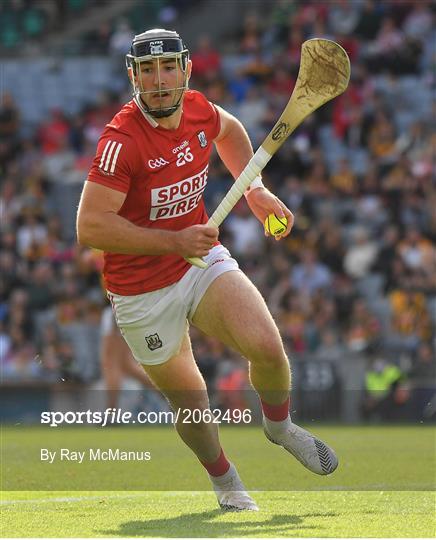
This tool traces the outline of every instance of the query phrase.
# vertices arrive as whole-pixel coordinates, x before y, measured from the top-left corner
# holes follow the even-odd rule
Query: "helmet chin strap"
[[[154,118],[163,118],[168,117],[175,113],[179,108],[181,104],[182,99],[187,88],[185,88],[181,93],[176,103],[168,107],[163,108],[155,109],[150,108],[142,98],[141,96],[141,92],[134,92],[137,99],[137,103],[140,105],[144,112],[145,112]]]
[[[180,99],[179,102],[173,106],[164,109],[156,110],[150,109],[147,111],[152,117],[157,118],[163,118],[168,117],[175,113],[180,106]],[[146,104],[145,103],[144,105],[147,110],[148,108]]]
[[[145,102],[141,98],[140,94],[137,94],[135,101],[139,107],[143,110],[143,112],[155,118],[165,118],[170,116],[175,113],[180,106],[183,95],[179,98],[178,102],[173,106],[158,110],[154,109],[150,109]]]

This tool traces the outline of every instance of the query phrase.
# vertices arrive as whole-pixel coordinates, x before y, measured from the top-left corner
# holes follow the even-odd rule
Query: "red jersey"
[[[138,226],[143,227],[177,231],[193,225],[206,223],[208,219],[203,200],[203,192],[207,184],[209,160],[212,148],[212,142],[218,135],[220,128],[220,119],[218,111],[201,93],[189,90],[184,95],[183,112],[179,127],[174,130],[163,129],[149,115],[145,115],[133,100],[126,104],[105,128],[99,140],[97,151],[88,179],[126,194],[126,198],[118,214]],[[145,293],[171,285],[180,279],[191,266],[181,256],[174,254],[157,256],[116,254],[105,252],[103,272],[106,288],[114,293],[127,296]]]

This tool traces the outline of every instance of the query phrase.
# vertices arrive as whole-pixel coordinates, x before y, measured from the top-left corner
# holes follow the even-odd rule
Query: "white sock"
[[[265,416],[263,417],[265,426],[267,431],[273,438],[279,436],[283,434],[292,426],[292,422],[289,414],[286,419],[281,421],[274,421],[269,419]]]
[[[236,474],[237,476],[237,472],[235,466],[231,463],[230,462],[230,467],[227,472],[222,475],[218,476],[213,476],[209,474],[209,476],[213,484],[219,487],[228,482],[230,478],[231,478]]]

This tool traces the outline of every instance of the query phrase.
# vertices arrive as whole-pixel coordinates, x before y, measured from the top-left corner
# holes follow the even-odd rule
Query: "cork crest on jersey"
[[[201,148],[206,148],[208,143],[205,132],[203,130],[199,132],[198,131],[197,135]]]

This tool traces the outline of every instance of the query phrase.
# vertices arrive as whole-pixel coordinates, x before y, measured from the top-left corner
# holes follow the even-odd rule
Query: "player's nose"
[[[154,72],[153,77],[153,83],[156,89],[157,90],[161,90],[165,88],[166,84],[165,80],[164,79],[164,73],[160,73],[158,69],[157,68]]]
[[[158,90],[160,89],[161,83],[159,76],[155,74],[153,80],[153,84],[155,89]]]

